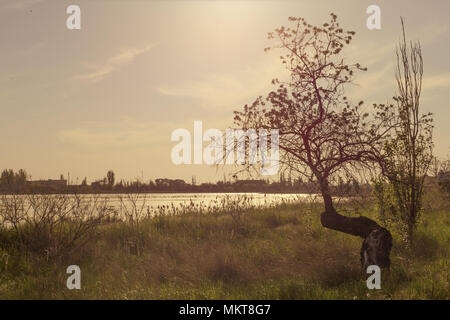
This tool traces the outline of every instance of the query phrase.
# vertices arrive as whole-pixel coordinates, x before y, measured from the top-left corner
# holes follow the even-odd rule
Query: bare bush
[[[123,246],[128,253],[136,255],[141,255],[146,241],[146,233],[141,224],[142,220],[151,216],[151,212],[147,203],[147,195],[139,193],[131,193],[119,196],[120,206],[120,213],[122,217],[127,225],[127,231],[123,236]]]
[[[12,228],[17,239],[17,245],[32,253],[45,254],[48,259],[70,253],[74,249],[84,245],[91,237],[100,223],[112,214],[113,209],[109,207],[106,199],[98,197],[90,198],[76,194],[68,195],[1,195],[0,200],[0,221],[5,228]]]

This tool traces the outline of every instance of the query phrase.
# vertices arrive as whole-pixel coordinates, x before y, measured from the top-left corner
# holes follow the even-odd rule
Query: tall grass
[[[89,240],[71,251],[71,255],[62,255],[57,259],[50,259],[43,253],[34,251],[18,245],[18,235],[14,228],[3,227],[0,231],[0,298],[9,299],[259,299],[448,299],[449,210],[436,208],[425,213],[417,231],[417,240],[413,249],[407,251],[394,233],[391,271],[382,275],[382,290],[368,290],[365,284],[366,276],[361,271],[359,255],[362,239],[322,228],[320,224],[321,203],[281,203],[274,207],[253,207],[240,198],[239,202],[226,204],[213,210],[171,210],[157,214],[148,214],[144,206],[127,205],[128,214],[115,219],[104,219],[96,225]],[[67,290],[65,269],[71,264],[79,265],[82,273],[81,290]],[[362,213],[369,216],[375,216],[374,206],[368,201]],[[131,197],[122,200],[134,202],[136,198]]]

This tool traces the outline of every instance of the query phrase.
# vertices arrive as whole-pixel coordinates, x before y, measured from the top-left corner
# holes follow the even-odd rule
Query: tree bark
[[[382,228],[378,223],[368,218],[363,216],[354,218],[344,216],[339,214],[334,210],[332,211],[326,211],[321,214],[321,223],[324,227],[356,236],[358,236],[362,238],[366,238],[373,230]]]
[[[321,223],[323,227],[363,238],[364,239],[360,253],[361,257],[361,262],[364,272],[369,265],[376,265],[381,268],[390,268],[390,259],[389,257],[392,246],[392,237],[389,231],[374,221],[368,218],[363,216],[355,218],[343,216],[336,211],[333,205],[333,201],[329,191],[328,182],[322,180],[320,183],[321,190],[324,201],[325,211],[321,215]]]

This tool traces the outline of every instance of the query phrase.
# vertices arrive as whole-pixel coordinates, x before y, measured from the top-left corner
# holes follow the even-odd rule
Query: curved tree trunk
[[[389,257],[392,246],[392,237],[389,231],[374,221],[364,216],[354,218],[341,215],[334,209],[332,198],[330,194],[327,181],[322,181],[320,185],[326,211],[321,214],[321,223],[323,227],[360,237],[364,239],[361,250],[361,263],[364,272],[369,265],[376,265],[382,268],[390,268],[390,259]]]

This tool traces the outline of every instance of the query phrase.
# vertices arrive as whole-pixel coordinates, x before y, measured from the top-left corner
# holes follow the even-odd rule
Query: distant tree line
[[[59,180],[52,180],[52,179],[32,181],[30,177],[25,170],[21,169],[15,173],[13,169],[4,169],[0,178],[0,193],[130,193],[134,192],[153,193],[182,193],[245,192],[278,193],[317,193],[319,190],[317,183],[313,181],[304,181],[300,178],[296,178],[286,177],[284,173],[280,173],[278,181],[260,180],[246,179],[240,180],[235,176],[233,181],[219,181],[215,183],[205,183],[197,184],[194,177],[191,183],[187,183],[185,180],[177,179],[159,178],[145,182],[138,180],[131,181],[121,180],[117,183],[114,171],[109,170],[104,178],[96,180],[89,185],[85,177],[80,184],[68,184],[62,174]],[[354,179],[345,179],[339,176],[339,179],[330,187],[334,195],[346,195],[359,194],[362,189],[370,189],[370,185],[366,183],[361,183]]]
[[[1,174],[0,179],[0,190],[16,190],[25,188],[28,179],[28,175],[25,170],[21,169],[15,173],[13,169],[4,169]]]
[[[89,185],[85,177],[80,184],[68,184],[63,175],[57,180],[48,179],[32,181],[30,176],[23,168],[16,172],[12,169],[4,169],[0,176],[0,193],[118,193],[131,193],[135,192],[150,193],[217,193],[224,192],[228,193],[239,192],[284,193],[320,193],[320,187],[316,181],[305,181],[300,178],[292,178],[281,172],[277,181],[245,179],[240,180],[235,176],[233,181],[218,181],[214,183],[205,183],[197,184],[194,177],[190,184],[181,179],[158,178],[147,182],[139,180],[130,181],[122,180],[116,182],[114,171],[109,170],[104,178],[94,181]],[[330,192],[335,196],[353,196],[373,191],[370,183],[361,182],[352,177],[339,177],[330,185]],[[440,169],[435,177],[442,190],[449,192],[450,171]]]

